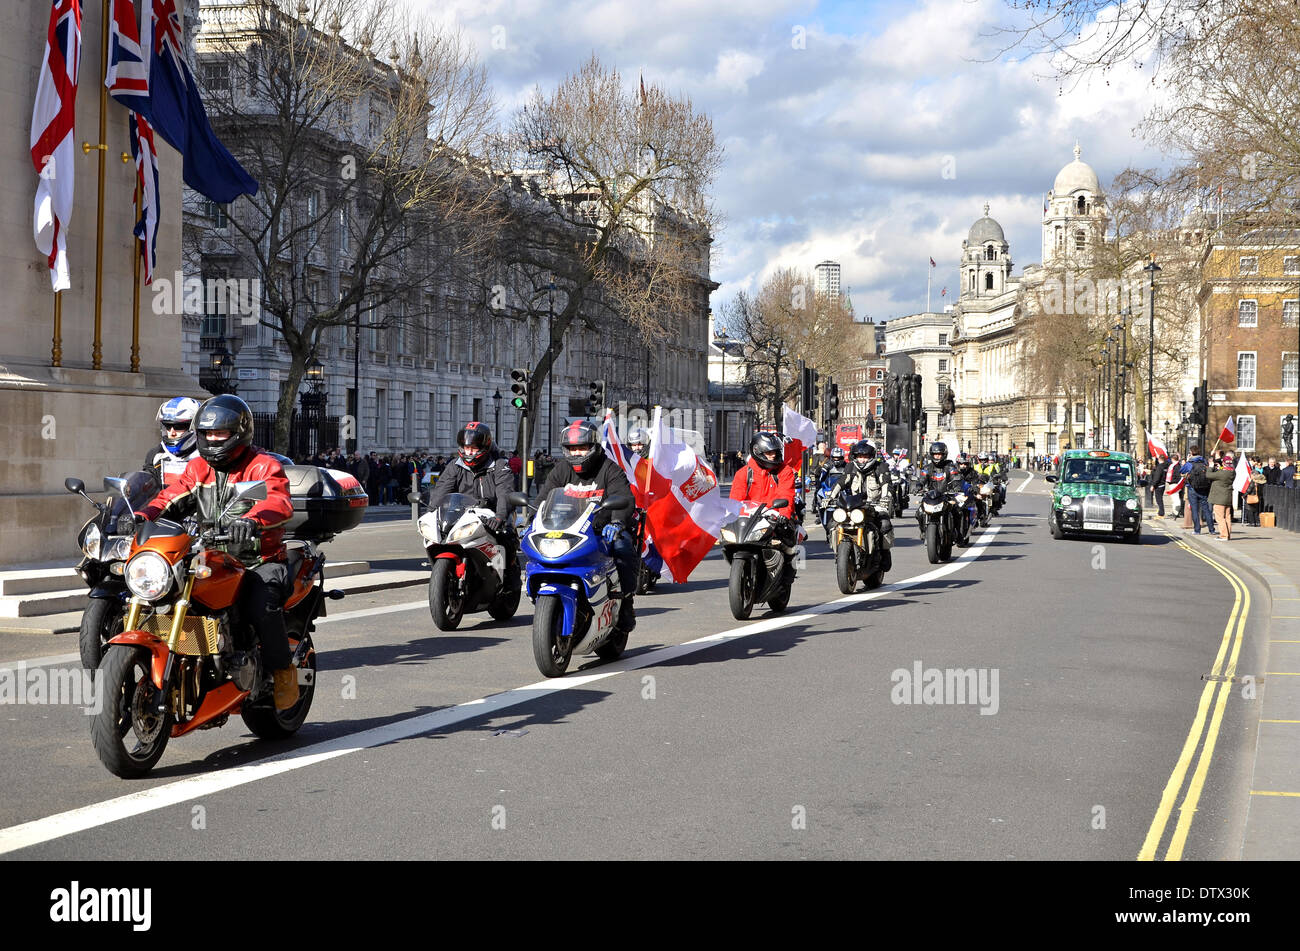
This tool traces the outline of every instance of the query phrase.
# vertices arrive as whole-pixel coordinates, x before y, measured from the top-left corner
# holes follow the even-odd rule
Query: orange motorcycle
[[[300,690],[298,703],[284,712],[274,709],[270,672],[264,670],[252,623],[238,614],[237,597],[246,568],[219,547],[230,538],[190,517],[183,524],[162,519],[140,525],[123,575],[131,595],[122,633],[109,640],[97,672],[103,702],[91,725],[92,742],[100,759],[116,776],[131,778],[146,775],[160,759],[169,740],[197,730],[222,726],[236,712],[258,738],[275,739],[292,736],[306,720],[314,694],[316,658],[311,636],[316,618],[325,614],[324,600],[343,598],[342,592],[324,590],[324,558],[313,539],[286,546],[291,590],[283,609]],[[237,503],[265,500],[265,482],[236,482],[227,512]],[[118,479],[105,479],[105,487],[121,489]]]

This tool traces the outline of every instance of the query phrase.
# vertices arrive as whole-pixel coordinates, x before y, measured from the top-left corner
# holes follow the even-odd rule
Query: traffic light
[[[924,420],[922,413],[922,375],[915,373],[912,376],[913,385],[911,391],[911,418],[915,420]]]
[[[928,427],[926,414],[921,414],[919,417],[919,433],[921,437],[925,437],[927,434]]]
[[[529,372],[524,368],[514,368],[511,372],[512,383],[511,389],[514,396],[511,401],[512,407],[526,414],[528,410]]]
[[[1209,422],[1208,409],[1208,388],[1203,380],[1202,386],[1194,388],[1193,411],[1193,418],[1196,425],[1200,427],[1207,427]]]
[[[838,385],[832,381],[828,386],[826,409],[826,419],[829,424],[836,422],[839,417]]]
[[[587,416],[597,416],[605,405],[605,394],[606,382],[603,380],[594,380],[590,385],[591,394],[588,401],[587,408]]]

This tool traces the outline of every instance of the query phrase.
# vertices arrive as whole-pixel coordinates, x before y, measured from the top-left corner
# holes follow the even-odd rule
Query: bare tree
[[[252,0],[207,11],[197,47],[214,125],[260,187],[258,195],[241,199],[230,211],[236,252],[262,285],[260,323],[275,332],[292,360],[278,403],[274,448],[286,449],[294,402],[306,368],[329,329],[353,323],[378,335],[430,331],[430,320],[451,321],[455,315],[437,301],[465,294],[477,256],[491,241],[495,202],[490,175],[477,159],[494,114],[487,78],[461,37],[403,17],[394,2]],[[340,272],[336,288],[320,289],[331,272]]]

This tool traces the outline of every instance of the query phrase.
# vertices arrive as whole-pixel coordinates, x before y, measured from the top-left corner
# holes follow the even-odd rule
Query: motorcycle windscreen
[[[473,496],[459,493],[454,493],[449,495],[440,502],[436,510],[439,525],[444,537],[453,527],[468,510],[476,506],[477,501]]]
[[[557,487],[550,492],[538,510],[536,518],[538,529],[545,531],[568,531],[579,534],[578,524],[584,517],[590,506],[599,503],[600,497],[574,494],[571,487]]]

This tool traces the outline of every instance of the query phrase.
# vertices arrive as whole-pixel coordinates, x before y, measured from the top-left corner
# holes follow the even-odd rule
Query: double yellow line
[[[1182,541],[1175,541],[1178,546],[1211,566],[1229,581],[1235,596],[1211,674],[1204,687],[1193,723],[1176,765],[1166,785],[1154,818],[1138,856],[1138,861],[1153,861],[1165,833],[1176,801],[1199,746],[1200,751],[1191,780],[1178,811],[1178,820],[1163,860],[1176,862],[1181,859],[1216,744],[1244,636],[1244,630],[1251,602],[1249,589],[1234,572]]]

